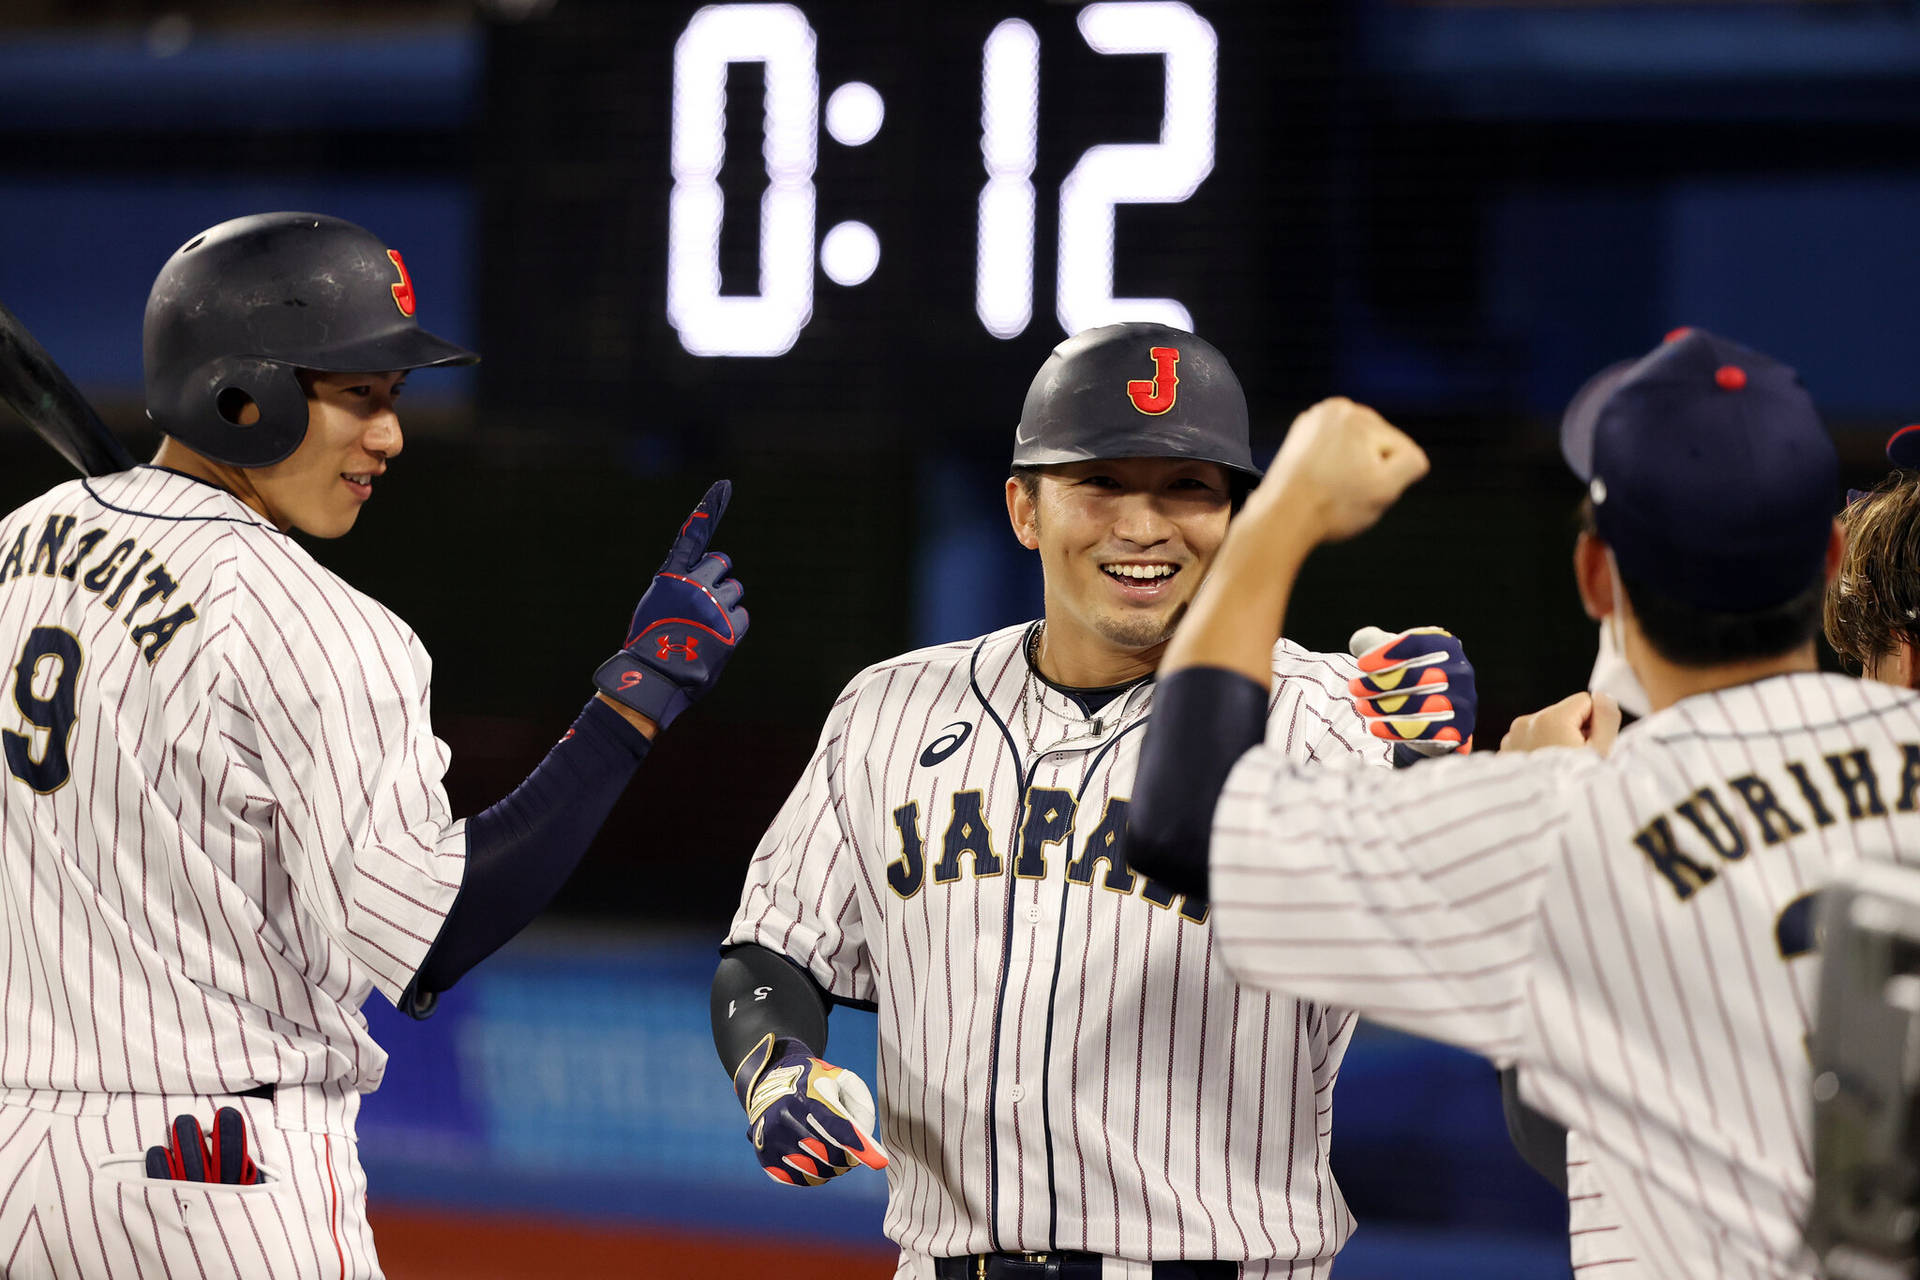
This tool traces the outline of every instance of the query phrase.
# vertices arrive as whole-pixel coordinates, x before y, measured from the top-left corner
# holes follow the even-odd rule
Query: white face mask
[[[1588,683],[1589,692],[1604,692],[1613,696],[1625,712],[1641,718],[1651,712],[1650,701],[1625,656],[1622,624],[1617,611],[1602,619],[1599,628],[1598,652]]]

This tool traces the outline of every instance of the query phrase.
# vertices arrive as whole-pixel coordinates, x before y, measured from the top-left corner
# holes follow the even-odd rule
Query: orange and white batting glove
[[[1349,692],[1373,735],[1395,743],[1397,761],[1405,764],[1408,758],[1469,751],[1478,708],[1474,671],[1459,640],[1439,627],[1418,627],[1394,634],[1377,627],[1365,627],[1353,634],[1349,650],[1358,661],[1361,674],[1350,681]]]
[[[857,1075],[819,1059],[801,1042],[767,1033],[740,1064],[733,1075],[735,1090],[749,1119],[748,1134],[763,1168],[771,1179],[793,1185],[817,1186],[862,1164],[879,1170],[889,1164],[889,1156],[871,1134],[877,1116],[871,1093]]]

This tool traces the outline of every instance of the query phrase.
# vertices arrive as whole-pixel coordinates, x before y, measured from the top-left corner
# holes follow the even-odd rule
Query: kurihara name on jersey
[[[145,580],[121,616],[131,641],[151,666],[183,627],[199,616],[193,602],[175,604],[172,599],[179,585],[167,567],[131,537],[123,537],[101,553],[110,530],[96,525],[73,537],[77,519],[73,514],[51,513],[31,541],[32,527],[22,525],[0,563],[0,589],[28,576],[64,579],[86,589],[109,612],[119,611],[136,579]],[[150,604],[157,607],[137,623],[134,617]]]
[[[1814,829],[1889,815],[1880,784],[1881,776],[1898,777],[1898,794],[1891,811],[1914,814],[1920,794],[1920,742],[1851,747],[1819,756],[1816,763],[1788,761],[1775,768],[1753,769],[1703,787],[1645,824],[1632,839],[1682,902],[1690,902],[1719,876],[1719,863],[1743,861],[1753,850],[1753,843],[1735,815],[1744,810],[1765,849]],[[1789,902],[1780,915],[1776,933],[1783,955],[1789,958],[1812,949],[1811,918],[1815,892]],[[1706,846],[1697,856],[1687,849]]]

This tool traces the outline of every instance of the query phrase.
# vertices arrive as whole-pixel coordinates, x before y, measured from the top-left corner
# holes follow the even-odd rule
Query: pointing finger
[[[731,480],[722,479],[712,485],[683,524],[660,571],[684,574],[702,559],[714,531],[726,509],[731,495]]]

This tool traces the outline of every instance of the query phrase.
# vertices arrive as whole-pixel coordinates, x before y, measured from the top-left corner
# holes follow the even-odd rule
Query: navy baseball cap
[[[1574,473],[1587,483],[1598,533],[1613,551],[1623,576],[1677,602],[1719,613],[1753,613],[1783,604],[1817,581],[1822,572],[1840,485],[1836,450],[1795,370],[1763,354],[1699,329],[1679,329],[1648,355],[1604,369],[1577,392],[1561,422],[1561,448]]]

